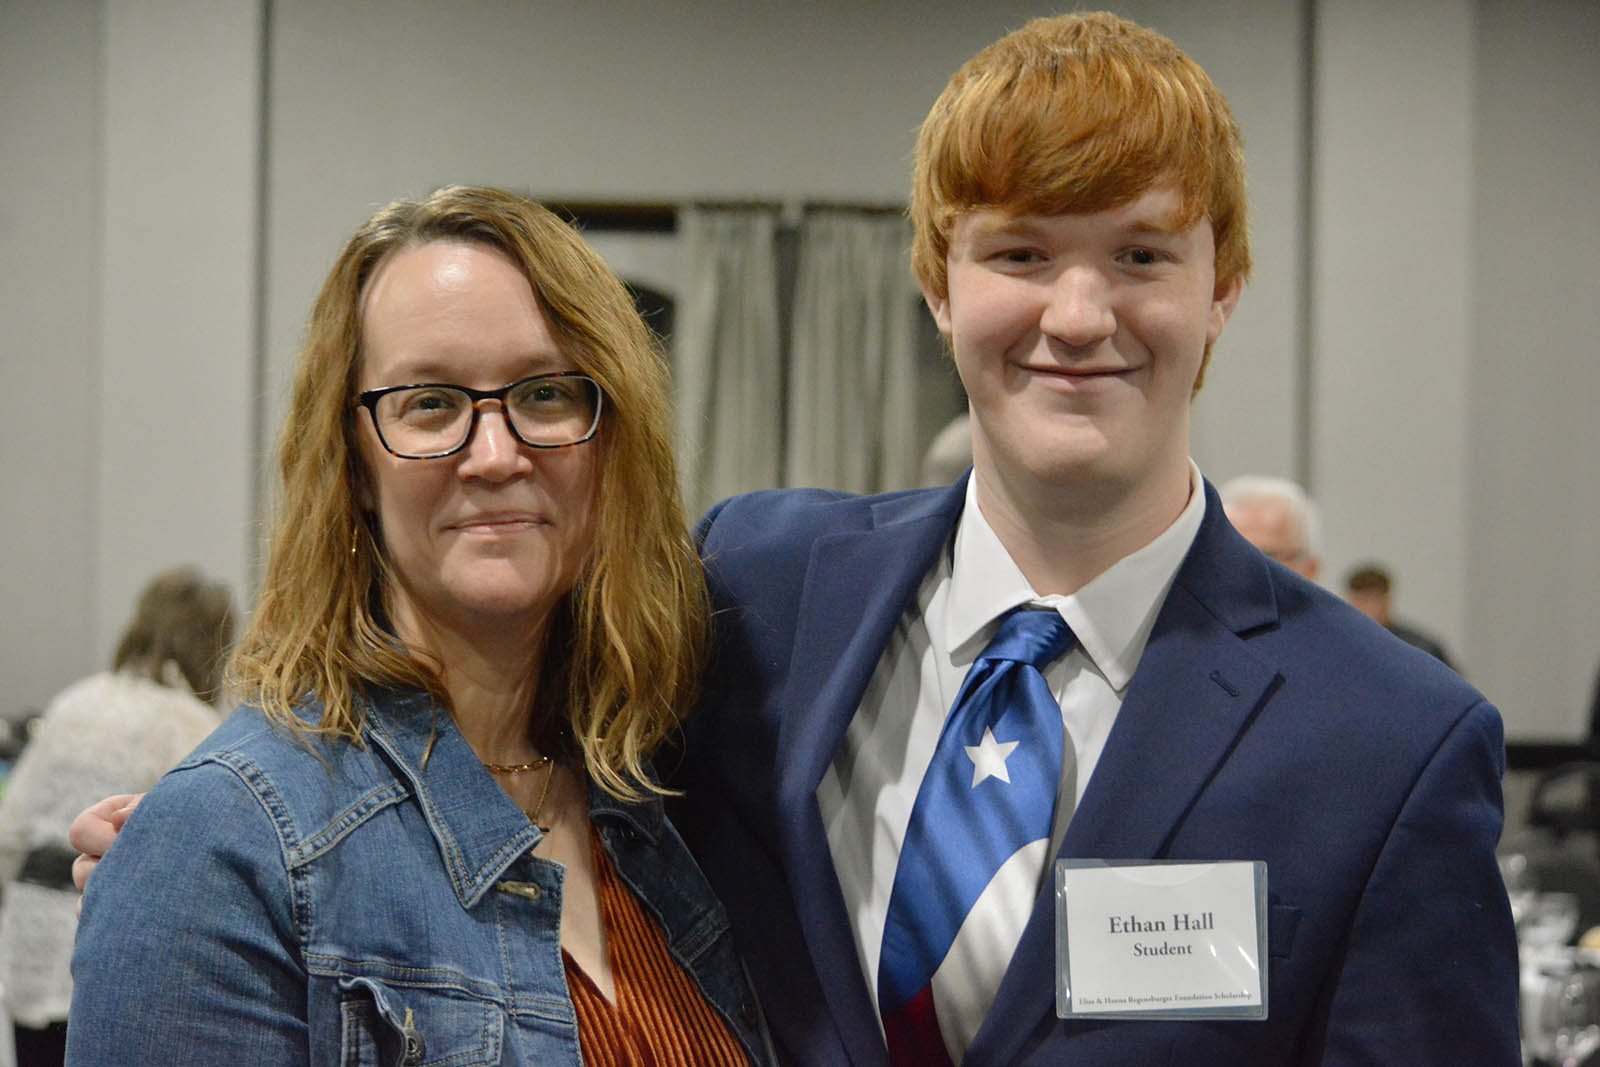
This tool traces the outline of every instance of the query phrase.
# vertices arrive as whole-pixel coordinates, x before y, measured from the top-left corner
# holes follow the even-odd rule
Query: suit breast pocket
[[[1300,908],[1278,903],[1270,903],[1268,911],[1268,938],[1269,958],[1276,960],[1288,960],[1292,954],[1292,946],[1303,914]]]
[[[399,985],[364,977],[353,977],[340,980],[340,1067],[468,1067],[501,1063],[504,1017],[498,1007],[449,990]]]

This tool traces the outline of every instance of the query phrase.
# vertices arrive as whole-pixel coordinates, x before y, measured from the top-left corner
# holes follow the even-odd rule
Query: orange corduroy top
[[[616,1002],[610,1002],[564,950],[563,957],[568,985],[577,1016],[580,1050],[586,1067],[742,1067],[750,1063],[735,1036],[686,971],[672,958],[661,930],[617,874],[598,838],[591,832],[591,844]]]

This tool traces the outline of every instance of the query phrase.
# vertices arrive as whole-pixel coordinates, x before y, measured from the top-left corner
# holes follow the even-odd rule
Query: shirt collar
[[[966,651],[975,656],[981,647],[965,648],[988,636],[992,624],[1007,611],[1026,604],[1055,609],[1064,617],[1085,653],[1116,691],[1125,690],[1143,653],[1157,613],[1201,525],[1206,506],[1201,474],[1191,459],[1189,501],[1175,521],[1148,544],[1115,563],[1074,594],[1041,596],[1034,592],[978,507],[977,477],[969,479],[964,506],[954,539],[945,634],[946,649],[961,659]]]

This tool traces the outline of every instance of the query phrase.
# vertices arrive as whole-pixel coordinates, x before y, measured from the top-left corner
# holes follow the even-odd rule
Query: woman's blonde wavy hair
[[[911,264],[922,287],[940,298],[948,298],[947,259],[952,228],[962,212],[991,207],[1018,215],[1090,214],[1129,203],[1159,183],[1175,180],[1182,196],[1180,227],[1208,216],[1214,233],[1216,289],[1248,279],[1251,264],[1242,139],[1226,100],[1204,70],[1163,35],[1104,11],[1036,19],[979,52],[953,75],[922,124],[916,149],[910,212],[915,229]]]
[[[229,684],[290,730],[306,729],[292,708],[310,694],[325,705],[318,733],[360,741],[364,714],[360,691],[364,685],[423,689],[449,707],[436,664],[395,641],[380,619],[389,577],[378,532],[357,504],[366,473],[359,458],[353,402],[360,360],[362,299],[372,277],[397,251],[436,241],[466,241],[497,249],[523,270],[561,350],[604,391],[594,544],[583,575],[558,608],[544,662],[539,703],[559,710],[593,780],[624,799],[659,791],[644,766],[653,749],[677,726],[694,697],[705,655],[708,594],[677,493],[666,364],[624,286],[572,227],[544,208],[520,196],[489,188],[449,187],[418,201],[397,201],[383,208],[357,231],[334,264],[313,307],[306,342],[296,367],[292,403],[279,443],[281,494],[256,609],[229,665]]]

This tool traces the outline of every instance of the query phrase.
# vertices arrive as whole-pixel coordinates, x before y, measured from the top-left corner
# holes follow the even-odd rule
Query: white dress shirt
[[[884,924],[902,839],[943,725],[968,670],[994,634],[1001,615],[1022,604],[1058,610],[1078,639],[1071,649],[1042,672],[1061,705],[1067,743],[1051,841],[1022,850],[1005,865],[973,909],[931,983],[941,1030],[954,1062],[959,1063],[987,1013],[1028,918],[1034,898],[1104,746],[1160,608],[1202,522],[1205,502],[1199,470],[1191,463],[1191,496],[1181,515],[1151,543],[1119,561],[1072,595],[1036,595],[980,511],[976,478],[971,479],[950,552],[942,553],[895,628],[831,765],[818,786],[817,798],[869,991],[876,1001],[878,968]]]

